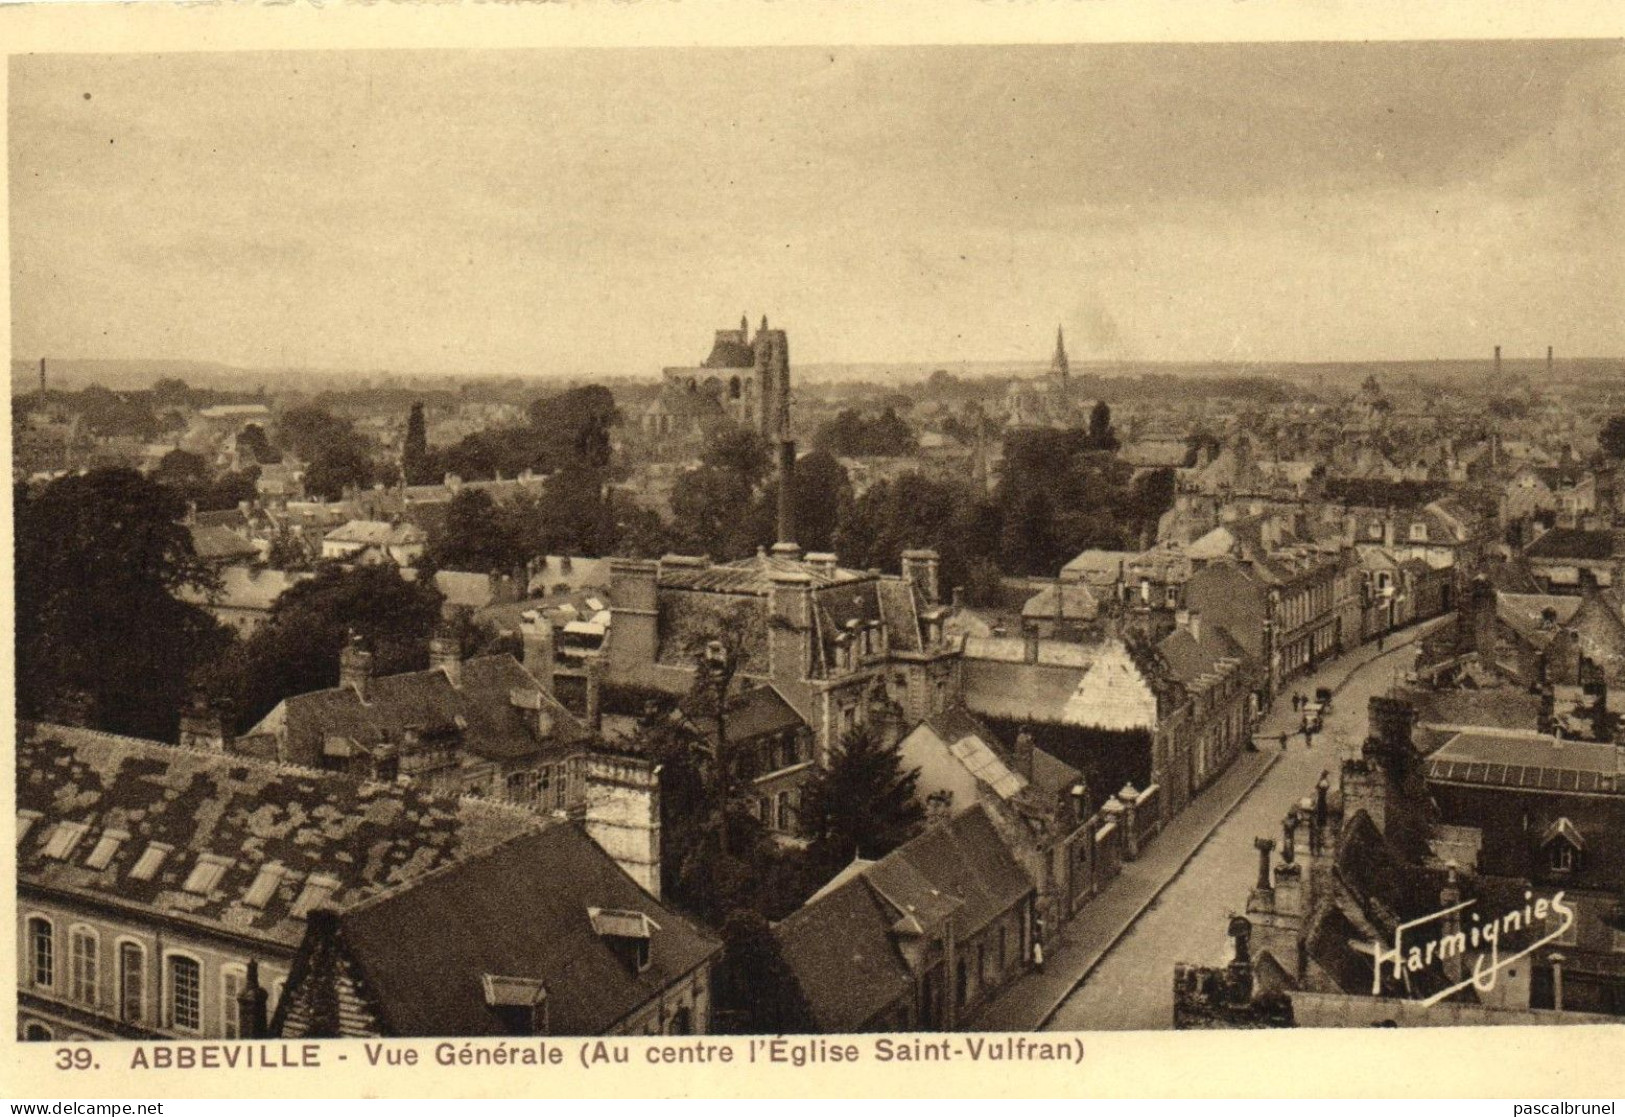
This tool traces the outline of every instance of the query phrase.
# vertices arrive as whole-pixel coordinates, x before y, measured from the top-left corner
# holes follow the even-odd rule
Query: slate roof
[[[864,866],[854,879],[807,904],[776,927],[783,957],[792,970],[821,1029],[832,1031],[858,1031],[912,989],[911,974],[895,943],[897,933],[938,935],[950,919],[957,939],[969,938],[1031,894],[1035,886],[999,836],[984,807],[978,804],[931,828],[877,862]]]
[[[658,575],[658,585],[662,588],[691,589],[733,594],[770,595],[774,587],[773,574],[805,574],[815,587],[872,580],[874,576],[838,567],[826,567],[795,559],[760,552],[755,556],[720,564],[703,563],[691,564],[674,562],[670,556],[661,562]]]
[[[220,588],[217,593],[210,594],[192,586],[183,587],[177,593],[179,599],[203,606],[269,612],[276,599],[289,588],[313,576],[304,572],[292,572],[234,564],[219,569]]]
[[[733,696],[727,716],[726,729],[730,742],[743,741],[805,727],[806,723],[795,709],[773,685],[762,685]],[[696,702],[689,695],[678,704],[684,712],[705,735],[714,739],[715,719],[710,714],[696,711]]]
[[[1112,585],[1121,580],[1125,563],[1137,557],[1133,552],[1091,549],[1083,551],[1062,567],[1060,573],[1063,579],[1077,579],[1094,585]]]
[[[17,843],[19,881],[294,948],[306,930],[300,902],[312,877],[331,879],[330,903],[347,904],[458,861],[540,825],[537,815],[495,803],[435,797],[413,786],[361,782],[337,775],[56,725],[18,723],[17,809],[38,815]],[[203,895],[183,887],[204,855],[223,859],[225,871]],[[86,830],[63,860],[44,853],[61,823],[82,824]],[[264,866],[281,867],[274,887],[259,907],[246,901]],[[131,874],[138,861],[160,847],[170,847],[147,880]],[[86,865],[104,838],[124,834],[100,870]]]
[[[1202,625],[1200,640],[1188,629],[1176,629],[1159,642],[1158,649],[1170,676],[1187,687],[1191,687],[1205,677],[1218,677],[1236,670],[1247,661],[1247,655],[1224,628],[1210,623]]]
[[[783,958],[795,976],[819,1030],[826,1033],[858,1033],[896,1002],[912,996],[913,980],[891,934],[896,914],[860,875],[799,909],[775,928]]]
[[[1096,617],[1099,611],[1099,600],[1085,585],[1076,583],[1064,583],[1045,587],[1025,602],[1021,614],[1025,618],[1090,620]]]
[[[1547,532],[1526,549],[1525,554],[1532,559],[1559,560],[1605,561],[1616,554],[1614,535],[1609,531],[1599,530],[1595,531],[1565,528],[1558,528]]]
[[[388,1034],[414,1036],[501,1034],[507,1029],[486,1004],[483,979],[487,975],[537,979],[545,986],[548,1029],[554,1035],[601,1035],[721,951],[720,943],[645,893],[604,851],[573,825],[555,825],[513,839],[458,864],[454,870],[430,875],[342,912],[339,933],[344,948],[366,976],[366,986]],[[590,908],[638,913],[651,920],[649,967],[640,974],[615,954],[594,928]]]
[[[1067,721],[1066,710],[1086,672],[1087,668],[1042,666],[966,658],[961,665],[965,705],[976,714],[1015,721],[1030,721],[1062,723]]]
[[[1625,748],[1610,743],[1563,740],[1533,733],[1470,731],[1458,734],[1428,759],[1427,777],[1430,782],[1477,784],[1504,788],[1616,795],[1625,794]]]
[[[547,694],[541,699],[553,709],[553,732],[544,740],[533,730],[534,714],[521,709],[513,700],[516,692],[536,693],[544,688],[512,655],[503,654],[466,660],[461,666],[461,683],[455,686],[440,669],[373,678],[367,681],[365,700],[347,685],[288,698],[280,705],[285,733],[282,756],[291,762],[314,765],[320,759],[326,737],[343,737],[367,748],[403,741],[409,729],[423,738],[454,737],[470,752],[489,759],[512,759],[564,750],[586,739],[589,734],[567,709]],[[252,734],[267,733],[279,714],[275,710]]]

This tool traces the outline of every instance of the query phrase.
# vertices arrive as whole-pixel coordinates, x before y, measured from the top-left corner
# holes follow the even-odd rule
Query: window
[[[178,1030],[198,1032],[202,1028],[201,969],[200,963],[191,958],[177,955],[168,958],[169,972],[168,988],[169,992],[170,1026]]]
[[[567,783],[561,772],[558,778],[553,780],[554,804],[556,808],[563,809],[566,805]]]
[[[48,841],[43,852],[45,857],[60,860],[68,859],[73,850],[88,828],[88,824],[80,823],[60,822],[56,827]]]
[[[781,831],[788,831],[792,828],[791,817],[790,794],[786,791],[779,791],[776,796],[775,808],[776,814],[775,824],[777,829]]]
[[[24,1040],[31,1042],[49,1042],[53,1040],[54,1036],[50,1028],[43,1024],[36,1022],[31,1022],[25,1027]]]
[[[174,848],[166,843],[153,842],[148,845],[129,874],[132,880],[149,881],[155,876],[166,857]]]
[[[239,996],[246,985],[246,972],[237,966],[228,966],[221,970],[222,1024],[224,1038],[235,1039],[242,1036]]]
[[[145,1018],[145,950],[141,945],[133,942],[122,942],[118,950],[119,980],[118,993],[120,1020],[137,1024]]]
[[[88,868],[100,871],[107,867],[123,841],[128,839],[129,835],[126,831],[109,829],[103,832],[91,853],[86,859],[85,864]]]
[[[50,921],[42,917],[34,917],[28,920],[29,972],[32,986],[49,989],[54,987],[55,966],[54,951],[54,927]]]
[[[1576,850],[1566,842],[1553,842],[1549,848],[1550,866],[1553,872],[1570,872],[1575,868],[1576,860]]]
[[[99,952],[99,937],[93,929],[86,927],[74,927],[70,933],[70,996],[75,1000],[93,1007],[98,1004]]]
[[[212,854],[202,854],[183,885],[185,891],[200,895],[208,895],[218,884],[226,869],[231,863],[230,859]]]
[[[247,906],[263,909],[271,901],[286,871],[279,862],[269,862],[262,865],[254,881],[241,901]]]

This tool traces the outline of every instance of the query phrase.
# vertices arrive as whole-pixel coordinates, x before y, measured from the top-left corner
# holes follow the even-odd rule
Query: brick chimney
[[[661,892],[661,846],[660,767],[638,757],[598,752],[585,756],[585,794],[582,823],[588,835],[641,886],[658,900]]]
[[[901,566],[903,578],[912,583],[927,604],[936,606],[940,601],[939,573],[940,557],[937,551],[929,549],[913,549],[902,552]]]
[[[352,632],[346,645],[342,650],[340,656],[340,686],[352,689],[365,701],[368,682],[372,676],[374,661],[373,654],[367,650],[360,635]]]
[[[428,644],[430,670],[441,669],[453,687],[460,687],[462,661],[460,644],[456,637],[440,631],[431,637]]]
[[[1016,770],[1025,778],[1031,782],[1033,776],[1035,743],[1032,735],[1029,730],[1024,727],[1017,734],[1014,747],[1014,761]]]
[[[523,646],[523,665],[536,679],[543,690],[550,695],[554,692],[555,645],[552,621],[538,610],[527,610],[521,617],[521,634]]]

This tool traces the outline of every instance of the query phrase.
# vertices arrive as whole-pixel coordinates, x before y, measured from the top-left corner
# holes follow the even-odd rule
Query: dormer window
[[[1546,855],[1548,869],[1554,873],[1567,874],[1576,871],[1580,866],[1585,846],[1584,838],[1568,818],[1561,817],[1547,829],[1540,843]]]
[[[248,906],[263,909],[270,902],[286,872],[282,865],[276,862],[268,862],[261,867],[249,889],[243,898],[243,903]]]
[[[213,891],[232,862],[229,858],[212,854],[202,854],[183,885],[183,890],[194,894],[206,896]]]
[[[648,969],[652,960],[652,932],[661,928],[643,912],[633,910],[588,908],[587,912],[594,930],[616,956],[634,973],[641,973]]]
[[[17,811],[17,825],[16,840],[20,844],[29,832],[34,824],[42,817],[41,812],[26,809]]]
[[[67,860],[88,828],[88,824],[73,822],[59,822],[50,836],[43,851],[45,857],[60,860]]]
[[[1410,525],[1409,534],[1411,542],[1426,542],[1428,538],[1428,531],[1425,522],[1415,522]]]
[[[133,880],[146,881],[153,879],[167,856],[173,850],[173,846],[159,842],[151,842],[146,848],[129,874]]]
[[[542,980],[532,978],[483,974],[482,987],[486,1004],[503,1024],[506,1033],[512,1035],[548,1035],[547,1006],[547,991]]]
[[[98,871],[106,868],[122,843],[131,836],[125,830],[110,829],[103,832],[85,862],[86,867]]]
[[[341,882],[330,876],[319,874],[311,874],[306,880],[304,888],[291,910],[291,915],[297,918],[304,918],[314,909],[324,904],[340,886]]]

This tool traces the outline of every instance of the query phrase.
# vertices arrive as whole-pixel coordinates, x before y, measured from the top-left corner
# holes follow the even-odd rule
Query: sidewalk
[[[1196,855],[1209,838],[1261,782],[1282,755],[1276,742],[1259,740],[1259,752],[1243,752],[1225,774],[1203,791],[1156,837],[1138,860],[1124,864],[1121,874],[1079,912],[1047,951],[1045,972],[1030,972],[1000,993],[974,1021],[977,1031],[1024,1031],[1041,1029],[1077,986],[1081,985]],[[1354,674],[1376,660],[1410,645],[1430,628],[1427,623],[1390,635],[1381,652],[1374,644],[1361,646],[1294,684],[1300,688],[1328,687],[1340,692]],[[1260,724],[1259,734],[1275,734],[1296,729],[1299,715],[1291,709],[1290,689]]]

